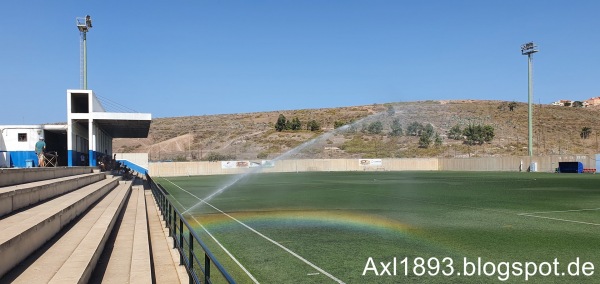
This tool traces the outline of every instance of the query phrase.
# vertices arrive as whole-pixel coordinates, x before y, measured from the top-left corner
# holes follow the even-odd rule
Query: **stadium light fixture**
[[[81,40],[80,50],[81,62],[81,72],[80,72],[82,88],[87,90],[87,50],[86,35],[88,31],[92,28],[92,21],[90,16],[86,15],[85,17],[76,17],[76,23],[77,27],[80,32]]]
[[[521,45],[521,49],[522,55],[528,55],[528,154],[530,157],[533,156],[533,130],[532,121],[533,111],[532,107],[533,101],[533,91],[532,68],[533,68],[532,57],[533,53],[538,52],[537,47],[533,42],[529,42]]]

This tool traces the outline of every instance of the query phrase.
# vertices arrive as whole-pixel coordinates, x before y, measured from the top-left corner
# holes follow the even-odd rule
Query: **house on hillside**
[[[573,105],[573,101],[569,100],[558,100],[560,101],[553,102],[552,105],[557,106],[571,106]]]
[[[593,97],[595,98],[591,98],[585,101],[585,104],[586,102],[588,106],[599,106],[600,104],[600,97]]]

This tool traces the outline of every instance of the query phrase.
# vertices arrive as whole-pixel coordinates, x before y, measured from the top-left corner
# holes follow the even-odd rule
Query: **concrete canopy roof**
[[[98,113],[93,113],[93,118],[95,123],[112,137],[115,138],[146,138],[148,135],[151,122],[151,115],[146,113],[117,113],[102,112]]]

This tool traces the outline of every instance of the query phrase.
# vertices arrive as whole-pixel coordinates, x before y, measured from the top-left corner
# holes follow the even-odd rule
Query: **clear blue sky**
[[[549,103],[562,98],[581,100],[600,95],[600,1],[515,1],[511,0],[435,1],[385,1],[313,0],[283,1],[6,1],[0,10],[0,104],[2,111],[0,124],[44,123],[66,121],[66,89],[79,89],[79,34],[75,25],[75,16],[92,15],[93,27],[88,34],[88,84],[97,94],[137,111],[153,113],[153,117],[162,117],[345,106],[404,101],[450,99],[494,99],[525,102],[527,98],[527,59],[520,54],[520,45],[531,40],[539,45],[540,52],[534,55],[535,102]]]

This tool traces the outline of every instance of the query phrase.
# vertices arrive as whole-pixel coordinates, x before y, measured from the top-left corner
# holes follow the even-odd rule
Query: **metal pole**
[[[185,252],[184,251],[183,242],[184,238],[183,233],[183,221],[184,220],[180,219],[179,226],[179,238],[180,236],[179,243],[180,261],[180,265],[184,265],[183,256]]]
[[[192,235],[192,230],[188,231],[189,245],[188,247],[189,251],[188,257],[189,269],[190,273],[189,274],[189,282],[190,284],[194,284],[194,278],[192,273],[196,273],[194,271],[194,245],[193,246],[194,239]]]
[[[210,283],[210,259],[208,255],[208,254],[205,253],[205,283]]]
[[[533,133],[532,121],[533,111],[532,107],[533,99],[533,93],[532,70],[532,53],[528,54],[528,154],[530,157],[533,156],[533,143],[532,139]]]
[[[83,32],[83,89],[85,90],[89,89],[87,87],[87,55],[86,36],[86,32]]]

